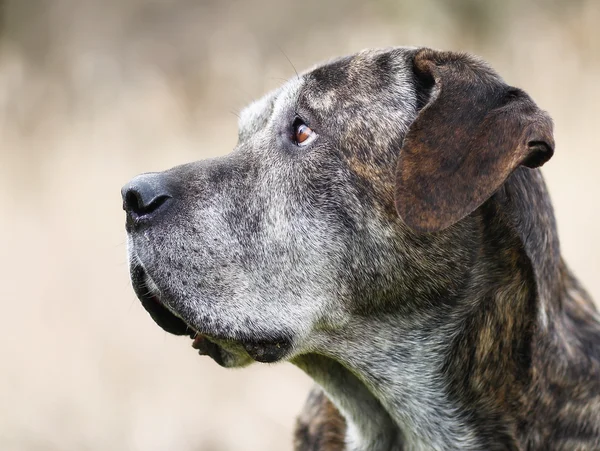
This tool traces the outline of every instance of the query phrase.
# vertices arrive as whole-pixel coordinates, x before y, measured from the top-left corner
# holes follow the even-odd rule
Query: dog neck
[[[539,177],[538,173],[521,173],[515,175],[494,200],[481,211],[483,223],[490,225],[483,229],[482,248],[460,298],[451,301],[439,299],[434,308],[408,319],[405,314],[391,312],[376,316],[353,316],[343,330],[323,333],[314,340],[320,355],[299,356],[294,362],[319,383],[347,420],[347,449],[364,451],[445,449],[452,450],[487,449],[515,449],[527,445],[539,450],[558,442],[548,431],[543,432],[539,418],[550,415],[560,418],[568,407],[558,405],[553,389],[573,398],[578,384],[595,384],[588,393],[600,393],[600,356],[596,347],[591,357],[589,348],[600,341],[600,323],[591,302],[569,274],[560,258],[551,209],[541,209],[543,217],[518,218],[514,216],[528,210],[518,203],[548,201],[542,181],[533,187],[543,191],[540,198],[526,199],[531,192],[531,182],[521,186],[524,177]],[[582,397],[569,405],[580,407],[575,425],[584,426],[597,423]],[[522,234],[529,234],[529,243],[523,240]],[[514,227],[517,220],[521,229]]]
[[[346,437],[348,450],[372,451],[442,449],[485,449],[474,428],[469,425],[459,403],[449,395],[450,383],[444,370],[450,352],[453,333],[447,325],[439,325],[432,319],[429,327],[407,327],[391,315],[385,319],[380,318],[376,321],[361,321],[348,325],[351,329],[360,330],[360,335],[328,335],[322,338],[323,349],[327,349],[327,356],[304,356],[293,361],[321,385],[344,416],[348,425]]]
[[[401,448],[402,439],[397,425],[381,402],[371,391],[369,387],[350,370],[333,359],[322,355],[310,354],[297,357],[291,362],[303,370],[323,387],[338,409],[344,416],[346,420],[346,449],[350,450],[371,451],[384,451]]]

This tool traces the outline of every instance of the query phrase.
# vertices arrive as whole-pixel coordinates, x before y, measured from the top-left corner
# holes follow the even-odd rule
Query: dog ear
[[[395,201],[396,210],[404,222],[414,230],[426,232],[439,231],[455,223],[472,212],[492,196],[514,170],[521,165],[533,168],[540,166],[553,156],[554,144],[551,118],[538,108],[528,95],[519,89],[508,86],[485,64],[463,54],[422,49],[414,55],[414,71],[420,95],[428,98],[406,135],[401,149],[396,172]]]

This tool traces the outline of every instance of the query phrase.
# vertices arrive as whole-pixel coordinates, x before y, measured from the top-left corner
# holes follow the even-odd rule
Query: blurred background
[[[196,356],[189,339],[168,336],[152,322],[135,298],[129,284],[120,188],[133,175],[228,152],[236,145],[236,111],[295,73],[287,58],[301,71],[323,60],[372,46],[419,45],[474,52],[490,62],[511,84],[524,88],[555,119],[556,155],[544,169],[555,204],[565,257],[595,298],[600,300],[600,239],[598,235],[600,184],[600,147],[598,143],[600,91],[600,3],[596,0],[504,1],[456,0],[452,1],[274,0],[0,0],[0,344],[0,450],[79,450],[290,451],[293,423],[311,382],[290,364],[224,371],[208,358]]]

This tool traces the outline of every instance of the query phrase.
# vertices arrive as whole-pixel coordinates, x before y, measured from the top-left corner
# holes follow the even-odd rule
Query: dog
[[[466,54],[419,48],[395,48],[365,51],[324,64],[299,75],[245,109],[240,115],[238,144],[230,155],[135,177],[122,188],[132,285],[143,306],[165,331],[193,338],[193,346],[225,367],[240,367],[256,362],[290,361],[308,374],[317,384],[298,420],[294,442],[297,451],[472,450],[600,450],[600,315],[561,257],[552,206],[539,168],[554,155],[552,120],[523,90],[508,85],[486,63]]]

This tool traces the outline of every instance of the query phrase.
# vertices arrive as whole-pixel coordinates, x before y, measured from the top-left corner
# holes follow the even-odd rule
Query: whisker
[[[135,299],[132,299],[129,306],[128,311],[127,313],[130,314],[132,310],[133,306],[135,302]]]
[[[284,56],[292,67],[298,79],[300,78],[298,73],[294,65],[290,59],[280,46],[277,43],[276,45],[279,50]]]
[[[288,80],[282,77],[268,77],[269,80],[275,80],[283,82],[285,82]]]

